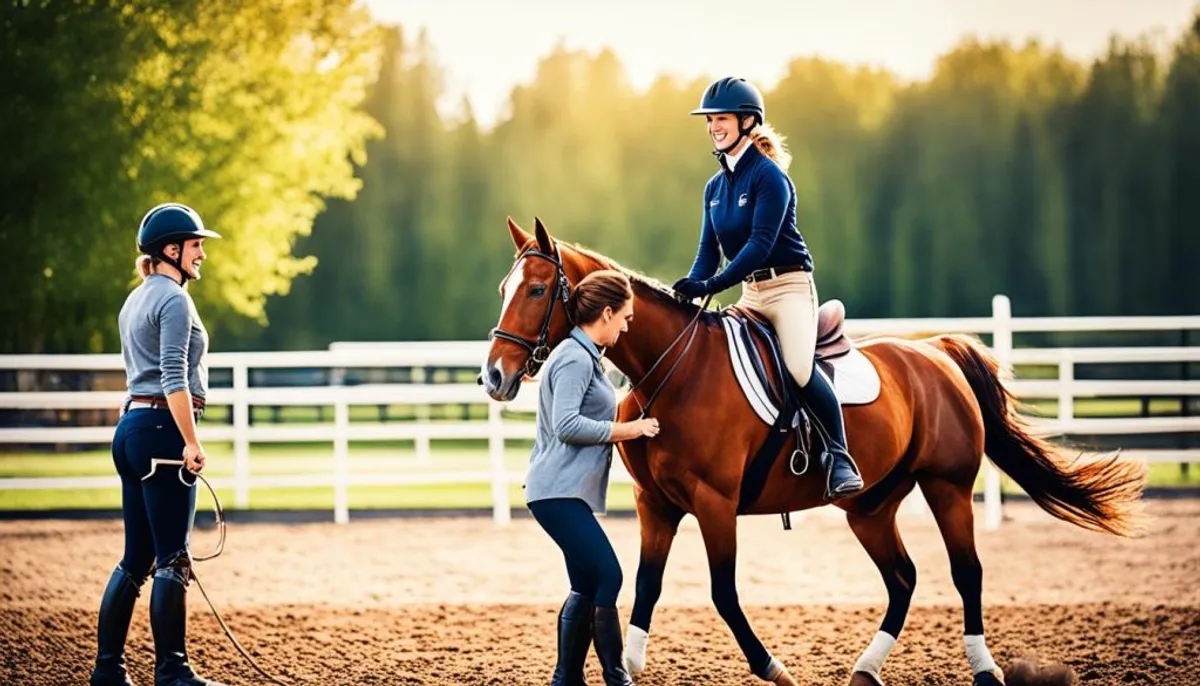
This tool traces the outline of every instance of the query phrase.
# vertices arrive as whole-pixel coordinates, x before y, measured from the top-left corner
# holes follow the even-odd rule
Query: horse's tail
[[[1032,433],[1027,422],[1017,411],[1017,400],[1000,381],[998,361],[980,341],[964,335],[944,335],[930,341],[950,356],[964,373],[981,409],[985,430],[985,452],[995,465],[1014,480],[1040,507],[1055,517],[1084,528],[1124,536],[1133,535],[1141,529],[1141,497],[1145,479],[1145,467],[1143,463],[1120,459],[1119,454],[1100,460],[1068,460],[1058,447]]]

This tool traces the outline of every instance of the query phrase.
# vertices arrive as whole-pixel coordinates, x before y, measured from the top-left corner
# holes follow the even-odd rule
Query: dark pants
[[[180,477],[180,465],[158,465],[153,477],[142,480],[150,471],[152,458],[182,460],[184,441],[169,411],[165,409],[134,409],[123,415],[116,429],[112,448],[114,463],[122,482],[122,503],[125,533],[125,548],[121,566],[136,579],[146,578],[153,563],[160,569],[165,568],[188,547],[195,512],[196,492],[194,476],[185,475],[191,484],[186,486]]]
[[[610,542],[589,507],[583,500],[575,498],[558,498],[530,502],[528,507],[537,522],[559,546],[563,553],[572,590],[590,600],[598,607],[615,608],[618,594],[623,580],[621,568]]]

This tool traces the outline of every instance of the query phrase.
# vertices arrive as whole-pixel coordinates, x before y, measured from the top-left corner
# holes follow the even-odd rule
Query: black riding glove
[[[696,280],[688,277],[684,277],[675,282],[672,289],[689,299],[692,299],[708,295],[710,291],[707,281]]]

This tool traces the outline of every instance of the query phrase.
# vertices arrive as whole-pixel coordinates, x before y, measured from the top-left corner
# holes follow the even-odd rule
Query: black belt
[[[789,265],[787,266],[756,270],[750,274],[743,280],[748,283],[754,283],[769,280],[778,276],[789,273],[799,271],[808,271],[804,265]]]

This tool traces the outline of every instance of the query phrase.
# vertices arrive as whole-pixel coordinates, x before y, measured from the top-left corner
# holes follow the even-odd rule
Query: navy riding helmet
[[[744,78],[726,77],[712,82],[702,96],[699,107],[691,111],[692,115],[731,113],[739,115],[751,115],[755,118],[748,128],[743,128],[739,119],[739,136],[735,141],[720,152],[725,153],[734,148],[755,126],[765,122],[765,103],[761,92]]]
[[[220,234],[206,228],[198,213],[191,207],[178,203],[165,203],[154,207],[146,213],[141,222],[137,236],[137,247],[140,252],[153,256],[177,268],[185,282],[189,277],[179,261],[168,257],[163,250],[166,246],[174,243],[179,245],[182,254],[182,242],[196,238],[221,238]]]

